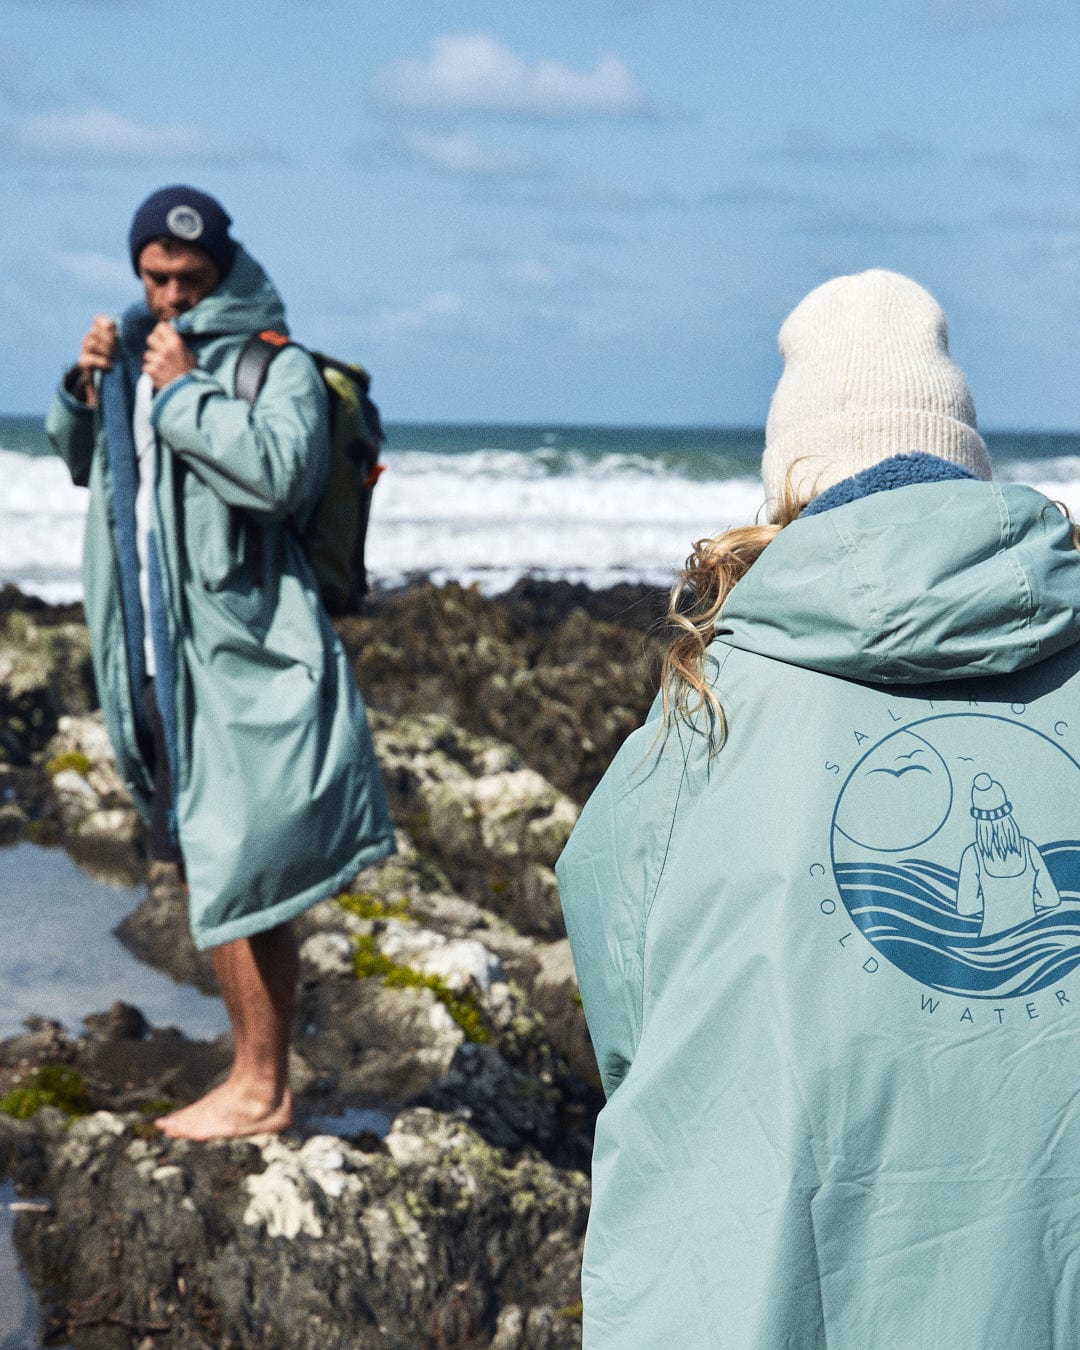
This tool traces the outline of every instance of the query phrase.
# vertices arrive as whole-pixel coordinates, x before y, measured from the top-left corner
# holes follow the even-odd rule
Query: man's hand
[[[97,407],[97,394],[92,382],[93,371],[111,369],[117,342],[117,333],[114,321],[107,316],[97,315],[90,330],[83,339],[76,367],[81,373],[78,394],[89,407]]]
[[[159,322],[148,336],[142,364],[142,371],[149,375],[155,390],[159,390],[196,367],[196,360],[177,332],[167,322]]]

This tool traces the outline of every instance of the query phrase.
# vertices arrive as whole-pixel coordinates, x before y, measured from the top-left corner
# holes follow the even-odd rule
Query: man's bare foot
[[[162,1133],[171,1138],[204,1141],[284,1131],[292,1124],[292,1095],[287,1088],[280,1100],[270,1104],[243,1090],[241,1086],[227,1081],[188,1106],[157,1119],[154,1123]]]

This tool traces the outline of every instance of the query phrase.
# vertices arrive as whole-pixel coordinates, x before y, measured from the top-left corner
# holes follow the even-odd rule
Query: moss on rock
[[[13,1088],[0,1100],[0,1111],[16,1119],[25,1120],[44,1107],[55,1107],[70,1119],[86,1116],[94,1109],[87,1094],[85,1080],[79,1072],[68,1065],[56,1064],[45,1064],[32,1071],[24,1081]]]
[[[88,776],[93,766],[92,762],[88,755],[78,750],[72,750],[57,755],[48,761],[46,770],[50,777],[54,778],[63,771],[73,771],[84,778]]]
[[[371,891],[345,893],[337,897],[336,903],[344,910],[360,919],[373,921],[391,918],[408,921],[408,898],[403,895],[393,901],[381,899]]]
[[[396,963],[376,949],[373,935],[359,935],[354,938],[354,968],[358,978],[381,977],[385,986],[391,988],[421,988],[430,990],[465,1034],[467,1040],[482,1044],[490,1041],[490,1031],[483,1013],[471,991],[455,992],[438,976]]]

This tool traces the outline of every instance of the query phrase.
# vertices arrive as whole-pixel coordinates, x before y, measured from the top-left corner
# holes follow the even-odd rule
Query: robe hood
[[[195,340],[246,334],[267,329],[288,334],[284,304],[276,288],[262,267],[241,245],[237,245],[233,266],[218,286],[191,309],[172,322],[176,331],[186,338]],[[132,357],[140,360],[147,335],[157,321],[142,299],[129,307],[120,320],[121,339]]]
[[[885,684],[914,684],[1009,673],[1040,661],[1080,640],[1080,556],[1073,544],[1073,526],[1055,503],[1029,487],[1006,483],[961,480],[908,486],[880,493],[792,523],[780,532],[730,594],[716,629],[717,642],[788,663],[850,679]]]

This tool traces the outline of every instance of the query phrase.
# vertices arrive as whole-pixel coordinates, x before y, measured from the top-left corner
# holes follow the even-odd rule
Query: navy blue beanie
[[[223,279],[228,275],[233,263],[236,245],[228,233],[232,219],[213,197],[189,186],[179,185],[159,189],[148,197],[136,211],[129,231],[129,247],[132,264],[138,276],[140,254],[148,243],[165,238],[198,247],[214,261]]]

